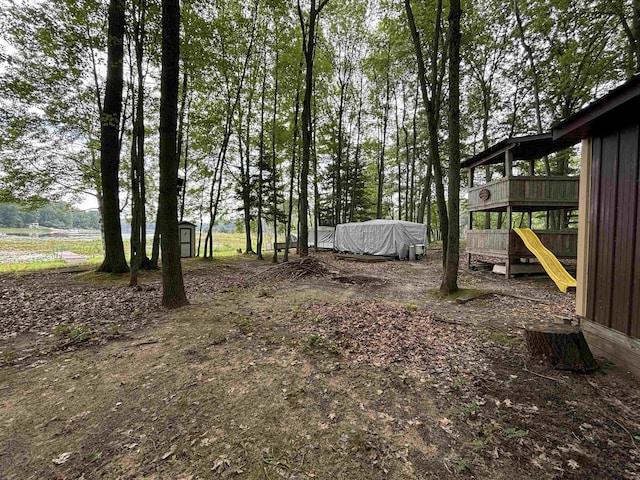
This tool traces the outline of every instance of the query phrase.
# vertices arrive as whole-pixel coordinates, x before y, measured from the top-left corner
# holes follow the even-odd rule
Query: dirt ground
[[[144,273],[140,288],[128,288],[126,278],[104,276],[78,269],[23,275],[0,275],[0,470],[2,479],[198,479],[221,478],[274,479],[640,479],[640,393],[638,379],[600,358],[600,370],[587,375],[558,371],[527,355],[521,332],[524,324],[554,321],[554,315],[572,315],[575,295],[558,293],[550,279],[541,276],[512,279],[461,267],[459,285],[467,291],[452,299],[436,294],[441,274],[438,253],[420,262],[361,263],[336,260],[326,253],[309,262],[274,265],[243,256],[210,262],[194,259],[185,262],[185,280],[191,305],[173,312],[161,309],[159,273]]]

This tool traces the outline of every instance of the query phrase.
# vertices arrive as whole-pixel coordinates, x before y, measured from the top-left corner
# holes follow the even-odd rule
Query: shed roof
[[[552,133],[554,141],[572,138],[578,140],[591,136],[599,131],[612,129],[624,124],[637,120],[640,107],[640,74],[636,74],[629,80],[558,124],[552,129]]]
[[[541,134],[507,138],[493,145],[487,149],[461,163],[461,168],[470,168],[485,165],[501,163],[505,160],[503,156],[506,151],[511,151],[513,156],[514,160],[535,160],[550,154],[572,146],[578,143],[579,139],[561,139],[557,141],[553,141],[552,132]]]

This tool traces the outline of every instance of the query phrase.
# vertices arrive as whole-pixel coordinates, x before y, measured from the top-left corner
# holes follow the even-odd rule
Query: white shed
[[[182,258],[195,256],[195,230],[196,226],[192,223],[187,221],[183,221],[178,224],[179,231],[180,247],[180,255]]]

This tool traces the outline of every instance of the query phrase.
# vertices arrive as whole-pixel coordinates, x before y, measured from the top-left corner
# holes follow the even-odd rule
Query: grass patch
[[[242,334],[246,335],[254,331],[254,323],[251,318],[243,316],[234,320],[234,323],[238,329]]]
[[[15,254],[16,259],[0,261],[0,272],[14,272],[38,270],[67,266],[71,265],[55,258],[59,253],[67,251],[88,258],[83,264],[99,265],[104,256],[102,241],[100,237],[86,239],[70,238],[55,238],[0,236],[0,252],[8,252],[10,257]],[[246,241],[244,233],[223,233],[213,232],[213,258],[231,258],[239,255],[238,250],[244,251]],[[34,230],[24,229],[0,229],[0,233],[34,233]],[[128,262],[130,258],[130,241],[129,237],[123,237],[124,251]],[[152,239],[147,237],[147,255],[151,257]],[[204,253],[204,239],[207,232],[203,232],[200,250],[200,254]],[[271,238],[266,236],[263,245],[272,242]],[[20,256],[27,257],[33,255],[33,259],[18,260]],[[272,251],[265,251],[265,257],[271,255]],[[51,259],[36,258],[37,256],[45,256]],[[41,228],[37,233],[45,233]],[[196,250],[198,246],[198,240],[196,236]],[[255,249],[255,237],[252,245]],[[195,232],[197,237],[199,232]]]
[[[67,263],[61,260],[47,260],[43,261],[37,261],[13,263],[1,264],[0,262],[0,273],[9,273],[30,271],[37,270],[41,270],[64,267],[69,265]]]
[[[95,451],[85,457],[85,460],[90,463],[94,462],[101,458],[102,454],[103,453],[99,451]]]
[[[10,362],[18,356],[17,352],[14,350],[6,350],[8,351],[4,351],[0,352],[0,362]]]
[[[315,335],[310,335],[307,339],[307,346],[312,350],[320,352],[325,352],[329,354],[337,356],[341,354],[341,351],[337,344],[331,340],[321,336]]]
[[[485,438],[483,439],[477,439],[473,441],[469,444],[471,448],[475,451],[479,451],[487,447],[489,444],[491,440],[490,438]]]
[[[65,239],[53,238],[22,238],[0,237],[0,250],[14,251],[28,253],[55,254],[64,251],[70,251],[79,255],[88,256],[103,255],[102,241],[99,237],[90,239],[77,239],[69,238]],[[129,250],[129,242],[125,239],[125,251]]]
[[[62,323],[54,327],[53,331],[54,335],[58,336],[65,337],[70,341],[74,343],[79,343],[87,341],[93,338],[94,334],[88,327],[84,326],[79,327],[75,327],[71,324],[67,323]]]
[[[418,306],[414,303],[413,302],[409,302],[406,306],[407,310],[414,312],[418,310]]]
[[[456,470],[460,473],[466,472],[470,472],[471,470],[471,465],[469,461],[465,459],[460,459],[455,462],[454,466]]]
[[[463,387],[469,383],[468,379],[464,377],[455,377],[452,383],[452,387],[457,389]]]
[[[509,427],[504,430],[507,437],[517,439],[522,438],[528,435],[528,432],[524,430],[517,429],[516,427]]]
[[[490,340],[496,343],[506,346],[512,343],[514,339],[505,334],[501,332],[492,332],[490,335]]]

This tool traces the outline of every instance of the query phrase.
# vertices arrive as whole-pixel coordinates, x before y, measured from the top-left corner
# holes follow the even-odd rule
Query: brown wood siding
[[[631,307],[633,293],[634,261],[636,237],[636,199],[638,191],[637,177],[638,163],[638,125],[632,125],[621,130],[620,135],[617,202],[615,236],[616,246],[615,250],[614,267],[615,283],[622,285],[621,289],[615,288],[611,311],[612,323],[612,328],[627,334],[631,333]]]
[[[467,230],[466,235],[466,249],[467,253],[491,256],[507,256],[507,242],[509,230],[505,229],[493,229],[491,230]]]
[[[589,244],[589,276],[587,290],[587,317],[597,323],[625,334],[637,337],[640,332],[640,306],[638,298],[640,291],[640,250],[638,233],[640,209],[640,172],[639,149],[640,126],[637,122],[620,130],[594,138],[592,146],[592,188],[590,217],[591,225]]]
[[[493,230],[467,230],[466,235],[466,252],[472,254],[507,257],[507,239],[510,235],[509,249],[509,256],[513,258],[533,258],[534,254],[528,250],[521,238],[514,231],[491,229]],[[577,230],[573,229],[566,230],[534,230],[545,247],[551,251],[559,258],[577,258]]]
[[[636,148],[635,189],[635,216],[632,220],[635,226],[633,241],[630,246],[633,250],[633,275],[631,293],[631,322],[630,335],[635,338],[640,338],[640,125],[636,125],[636,130],[638,137],[635,142]]]
[[[596,301],[595,294],[595,280],[597,277],[597,256],[600,225],[594,222],[598,219],[598,212],[600,193],[600,185],[599,176],[602,157],[602,140],[596,136],[592,140],[591,173],[591,189],[589,219],[590,226],[589,237],[589,245],[588,258],[589,272],[587,290],[587,317],[595,322],[595,305]]]
[[[577,241],[578,231],[575,229],[567,229],[565,230],[534,230],[543,245],[549,250],[558,258],[577,258]],[[511,250],[510,255],[513,257],[532,258],[534,256],[526,246],[521,238],[513,231],[511,231]]]
[[[506,205],[508,199],[509,193],[508,189],[509,185],[508,180],[504,178],[483,185],[470,188],[468,194],[468,210],[470,211],[485,210]],[[490,192],[490,196],[488,200],[482,200],[479,196],[480,191],[485,189]]]
[[[517,177],[503,178],[483,185],[475,186],[469,189],[467,207],[469,211],[483,211],[504,208],[508,205],[514,206],[519,210],[539,209],[544,210],[556,208],[578,208],[579,177],[542,177]],[[482,200],[479,195],[481,191],[487,189],[490,193],[488,200]]]
[[[601,152],[598,163],[599,169],[597,176],[600,194],[597,200],[598,204],[596,210],[598,218],[595,222],[598,226],[597,231],[598,237],[596,250],[592,252],[596,257],[596,275],[593,279],[595,283],[594,288],[594,318],[596,322],[608,327],[612,327],[610,314],[613,280],[613,264],[615,243],[613,237],[615,224],[617,171],[618,165],[618,145],[619,141],[617,132],[610,135],[602,137]]]

